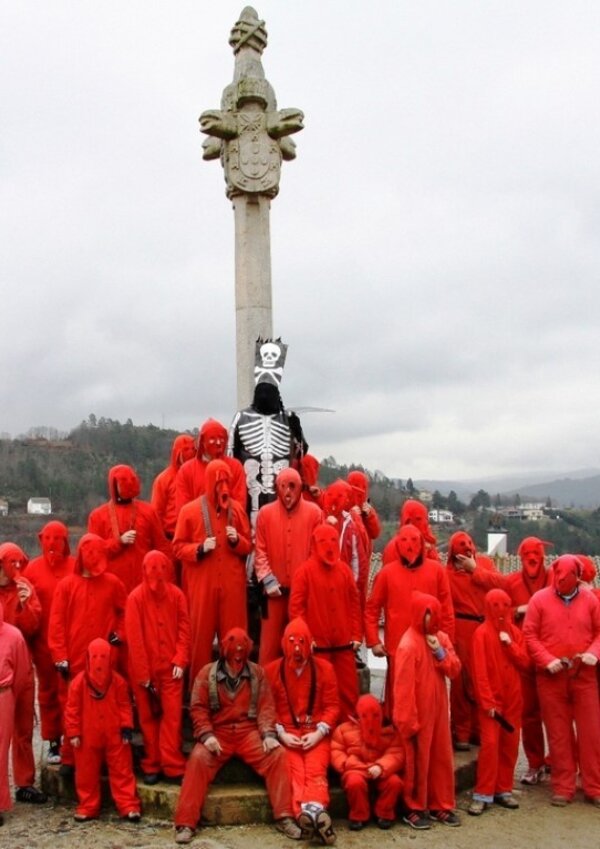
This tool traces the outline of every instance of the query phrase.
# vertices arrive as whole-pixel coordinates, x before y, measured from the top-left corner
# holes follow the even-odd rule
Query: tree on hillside
[[[477,510],[481,507],[491,507],[491,499],[489,494],[484,490],[480,489],[472,498],[469,504],[469,509],[473,510]]]

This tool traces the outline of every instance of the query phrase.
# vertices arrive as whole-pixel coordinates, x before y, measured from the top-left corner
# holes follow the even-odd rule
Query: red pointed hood
[[[325,522],[316,526],[313,532],[311,543],[311,553],[316,560],[325,565],[330,567],[337,563],[340,558],[340,550],[339,533],[337,529],[329,523]]]
[[[74,573],[83,575],[84,570],[88,571],[92,577],[96,577],[104,573],[108,566],[105,541],[96,534],[87,533],[82,536],[78,544],[74,569]]]
[[[566,597],[571,596],[577,588],[582,574],[582,565],[580,560],[574,555],[567,554],[561,556],[552,563],[551,567],[553,571],[553,584],[556,591],[559,595]]]
[[[171,561],[164,553],[157,550],[150,550],[144,557],[142,563],[142,577],[144,585],[152,594],[159,598],[163,598],[166,593],[168,584],[173,580],[173,570]]]
[[[205,492],[209,505],[214,509],[227,509],[229,502],[229,498],[231,478],[231,472],[229,467],[224,460],[212,460],[206,465],[205,478]]]
[[[430,634],[435,634],[440,629],[441,617],[441,605],[438,599],[428,594],[417,591],[413,591],[411,597],[411,623],[413,628],[423,635]],[[429,623],[426,625],[425,616],[430,613]]]
[[[288,665],[293,668],[298,668],[303,666],[310,656],[311,652],[312,637],[308,626],[304,620],[298,617],[289,622],[285,629],[281,643],[283,654]]]
[[[108,473],[108,484],[109,496],[111,500],[116,502],[121,501],[128,502],[139,496],[141,489],[140,479],[135,471],[131,466],[124,464],[119,464],[111,468]]]
[[[87,681],[94,691],[95,698],[102,698],[105,694],[110,684],[112,678],[111,655],[111,648],[109,643],[105,639],[97,638],[90,642],[86,656],[86,668],[85,673]]]
[[[198,460],[206,456],[212,459],[218,459],[224,455],[227,444],[227,431],[223,424],[209,417],[202,425],[199,432],[197,454]]]
[[[424,550],[424,542],[422,534],[417,526],[411,524],[402,526],[394,539],[394,545],[398,558],[402,564],[406,566],[419,565],[422,561]]]
[[[486,621],[497,631],[509,631],[511,626],[511,600],[508,594],[500,588],[494,588],[487,592],[484,600],[485,614]]]
[[[546,583],[545,558],[545,547],[550,547],[554,544],[542,540],[536,537],[531,536],[523,539],[519,545],[517,552],[521,561],[521,571],[523,580],[530,593],[530,594],[544,587]]]
[[[226,662],[235,675],[239,675],[246,664],[252,649],[253,643],[246,631],[241,628],[236,627],[229,630],[222,639],[220,647],[220,655]]]
[[[279,472],[276,478],[275,485],[278,498],[287,511],[291,511],[299,502],[302,495],[302,481],[299,473],[294,468],[288,467]]]
[[[369,492],[369,481],[367,475],[363,472],[359,470],[352,470],[347,477],[347,483],[352,487],[353,502],[355,506],[362,506],[368,498]]]
[[[62,560],[70,555],[69,534],[67,526],[60,521],[52,520],[45,525],[38,533],[38,537],[43,555],[46,560],[51,566],[62,561]]]
[[[407,525],[413,525],[419,529],[425,541],[434,546],[438,540],[432,532],[429,524],[428,511],[427,507],[419,501],[412,499],[408,499],[402,505],[400,512],[400,526]]]
[[[597,575],[597,570],[595,562],[591,557],[584,555],[575,555],[580,562],[582,567],[581,576],[582,581],[588,584],[593,583]]]
[[[466,555],[475,557],[476,553],[476,546],[470,535],[463,531],[459,531],[451,536],[448,545],[448,564],[452,566],[457,555]]]
[[[356,704],[356,713],[361,733],[361,739],[369,748],[379,748],[381,745],[383,722],[383,713],[381,705],[372,694],[365,694],[360,696]]]
[[[28,563],[28,558],[24,551],[17,545],[11,542],[5,542],[0,545],[0,565],[9,580],[14,581],[16,576],[18,575],[18,571],[22,571]],[[14,563],[20,563],[17,569]]]
[[[338,519],[340,518],[343,512],[349,510],[353,503],[353,494],[351,486],[344,480],[339,479],[327,487],[324,492],[323,499],[323,505],[325,513]]]
[[[176,472],[184,462],[194,457],[196,453],[196,447],[194,438],[189,434],[179,434],[174,440],[172,444],[170,462],[171,468]]]
[[[300,465],[301,475],[304,483],[307,487],[316,486],[318,483],[318,476],[320,465],[316,457],[310,454],[305,454],[300,461]]]

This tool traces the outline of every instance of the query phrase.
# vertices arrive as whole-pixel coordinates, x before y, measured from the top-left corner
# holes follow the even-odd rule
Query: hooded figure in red
[[[358,591],[352,575],[346,563],[340,559],[337,529],[330,524],[324,523],[314,528],[312,556],[297,568],[292,579],[289,609],[290,619],[301,617],[307,624],[315,644],[315,651],[331,662],[334,668],[338,684],[340,700],[340,717],[343,721],[352,714],[358,695],[358,682],[354,654],[360,646],[362,639],[362,623]]]
[[[139,478],[132,467],[125,465],[117,465],[110,469],[108,475],[108,487],[110,500],[91,512],[88,519],[88,531],[101,537],[105,542],[108,561],[108,571],[118,576],[123,583],[128,593],[142,581],[142,558],[149,551],[155,549],[163,551],[167,556],[171,556],[170,545],[164,534],[158,515],[150,503],[138,498],[141,488]]]
[[[41,605],[41,626],[30,642],[38,681],[38,697],[40,712],[42,738],[51,742],[48,757],[48,763],[60,763],[60,740],[62,732],[62,717],[60,708],[58,679],[48,644],[48,627],[53,596],[59,581],[73,572],[75,559],[70,553],[68,529],[62,522],[53,520],[45,525],[38,534],[42,555],[30,561],[23,573],[34,587]]]
[[[206,493],[185,505],[179,513],[173,545],[175,556],[182,561],[184,586],[190,615],[192,641],[190,671],[190,684],[194,680],[200,669],[211,660],[213,639],[216,633],[220,638],[232,627],[246,628],[247,621],[246,602],[246,578],[245,561],[252,548],[249,523],[243,506],[231,496],[231,474],[229,465],[223,460],[213,460],[206,466],[205,483]]]
[[[476,629],[472,643],[474,691],[479,711],[481,746],[479,754],[475,790],[469,813],[479,815],[489,803],[495,802],[505,808],[517,808],[518,804],[512,794],[514,770],[518,755],[520,723],[522,709],[521,674],[531,666],[521,631],[512,622],[512,609],[510,596],[501,589],[492,589],[485,596],[485,622]]]
[[[366,532],[357,525],[350,512],[353,502],[353,489],[347,482],[340,479],[329,485],[323,493],[323,507],[326,520],[338,530],[340,557],[350,567],[358,589],[362,608],[365,604],[370,565],[366,545]]]
[[[194,681],[190,705],[190,711],[196,743],[189,757],[175,815],[176,843],[186,843],[191,841],[200,817],[208,787],[221,767],[234,755],[250,765],[265,781],[277,826],[286,836],[299,838],[300,830],[293,819],[291,788],[285,751],[277,741],[275,708],[271,691],[263,669],[248,660],[252,644],[246,632],[240,628],[231,628],[222,639],[219,661],[205,665]]]
[[[322,491],[318,484],[318,479],[320,464],[316,457],[310,454],[304,454],[299,461],[299,468],[303,484],[303,497],[305,500],[312,501],[322,508]]]
[[[292,577],[297,566],[309,557],[313,530],[322,521],[322,513],[318,506],[301,498],[302,482],[299,474],[294,468],[286,468],[277,475],[276,482],[277,500],[263,506],[258,513],[256,527],[256,544],[254,567],[257,580],[261,582],[267,599],[266,612],[262,621],[259,654],[259,662],[263,665],[280,656],[282,635],[288,619],[288,602]]]
[[[79,541],[73,572],[59,581],[54,593],[50,614],[48,630],[48,644],[55,667],[60,672],[59,695],[63,709],[66,701],[68,681],[84,669],[88,646],[93,639],[100,637],[107,639],[114,646],[113,651],[116,658],[117,648],[124,638],[124,614],[126,598],[125,588],[119,578],[107,571],[108,564],[104,540],[93,534],[85,534]],[[66,736],[61,751],[63,765],[73,765],[73,753]]]
[[[394,724],[405,741],[406,763],[404,798],[408,812],[404,819],[411,826],[418,829],[429,827],[424,812],[428,809],[431,817],[447,825],[458,825],[459,821],[455,814],[454,767],[448,713],[446,678],[455,679],[460,671],[461,664],[449,638],[440,628],[441,618],[441,606],[439,601],[430,595],[414,590],[411,600],[411,624],[402,637],[397,650],[394,689]]]
[[[85,669],[77,674],[70,684],[65,714],[65,732],[75,752],[75,785],[78,801],[74,819],[79,822],[98,818],[101,805],[101,766],[106,763],[111,794],[120,816],[136,823],[140,818],[140,802],[138,798],[130,745],[133,729],[132,709],[126,682],[111,666],[111,647],[105,639],[98,638],[91,641],[86,653]]]
[[[506,587],[507,578],[496,570],[494,562],[487,556],[476,553],[475,543],[467,533],[460,531],[450,537],[448,549],[447,569],[455,616],[455,628],[454,645],[462,665],[462,674],[453,679],[451,687],[451,714],[455,748],[458,752],[470,749],[470,741],[478,736],[477,712],[472,685],[471,650],[472,639],[476,629],[485,619],[485,596],[489,589]]]
[[[388,667],[386,679],[385,706],[387,717],[393,716],[394,657],[401,638],[411,622],[410,598],[414,589],[437,597],[441,606],[441,629],[452,638],[454,634],[454,614],[447,573],[439,561],[427,558],[423,537],[415,525],[404,525],[395,539],[395,550],[397,559],[386,563],[376,576],[365,608],[365,626],[366,642],[376,656],[387,658]],[[384,615],[384,641],[380,642],[379,625],[382,611]]]
[[[299,821],[304,828],[304,839],[308,839],[316,832],[324,837],[327,844],[334,840],[329,814],[320,815],[329,804],[329,790],[327,776],[330,754],[330,734],[336,724],[339,711],[339,701],[335,673],[330,663],[322,658],[312,656],[312,637],[304,620],[298,618],[291,621],[285,629],[281,643],[283,656],[266,665],[265,672],[274,696],[278,738],[287,751],[292,784],[294,815],[302,817]]]
[[[581,563],[574,555],[562,555],[552,565],[553,585],[538,591],[529,601],[523,628],[528,650],[536,668],[538,689],[543,719],[547,735],[552,768],[550,777],[554,804],[563,806],[571,801],[575,793],[577,768],[572,737],[573,722],[576,729],[582,787],[587,798],[600,807],[600,709],[595,668],[600,657],[600,603],[587,588],[580,588]]]
[[[409,499],[403,502],[400,512],[398,534],[405,525],[413,525],[421,532],[425,545],[425,554],[428,559],[440,560],[436,546],[437,540],[430,527],[428,509],[423,503],[413,499]],[[383,565],[397,559],[396,543],[397,535],[388,542],[384,549],[383,556]]]
[[[29,651],[34,638],[40,628],[42,616],[41,606],[34,588],[22,573],[28,562],[28,558],[19,546],[9,541],[0,545],[0,604],[3,608],[4,621],[18,628],[27,642]],[[18,801],[41,803],[46,801],[47,797],[33,786],[35,778],[35,763],[33,754],[32,741],[34,722],[34,679],[31,673],[27,686],[20,689],[16,698],[12,748],[13,774],[17,790],[16,797]],[[28,667],[31,667],[31,653]]]
[[[125,618],[125,628],[129,654],[130,683],[133,689],[144,743],[144,755],[141,766],[146,784],[156,784],[161,773],[170,779],[182,776],[185,768],[185,760],[182,754],[182,721],[183,675],[189,663],[191,638],[187,603],[183,593],[171,580],[172,568],[170,561],[161,551],[150,551],[143,559],[143,582],[131,592],[127,600]]]
[[[551,584],[551,572],[545,568],[545,548],[552,544],[535,537],[527,537],[522,540],[517,551],[521,561],[521,570],[507,576],[505,588],[510,597],[514,610],[514,620],[517,627],[522,628],[529,601],[535,592]],[[544,772],[545,756],[545,741],[534,668],[530,665],[527,669],[521,672],[521,684],[523,700],[522,725],[522,742],[529,766],[520,780],[525,784],[536,784]]]
[[[371,817],[370,788],[374,790],[375,798],[373,811],[379,828],[388,830],[396,819],[396,806],[402,790],[402,780],[399,774],[404,766],[404,751],[401,737],[391,725],[384,726],[382,707],[373,695],[367,694],[358,699],[354,718],[340,725],[334,732],[332,740],[332,767],[341,774],[342,786],[347,797],[351,830],[360,830],[366,826]]]
[[[10,745],[13,735],[15,716],[15,708],[22,693],[33,689],[33,676],[30,657],[23,635],[18,628],[4,621],[3,606],[0,602],[0,826],[3,822],[2,813],[12,807],[9,785],[8,758]]]
[[[377,511],[369,501],[369,481],[367,475],[358,469],[348,473],[347,482],[351,486],[353,505],[351,511],[352,517],[362,526],[367,541],[366,545],[369,562],[373,549],[373,541],[381,535],[381,523]]]
[[[167,539],[172,540],[174,533],[178,511],[176,505],[176,476],[182,465],[195,457],[196,451],[194,438],[188,434],[180,434],[174,439],[171,450],[170,464],[156,476],[153,483],[151,497],[151,503],[158,516]]]
[[[177,472],[175,484],[176,512],[177,516],[184,505],[198,498],[206,492],[206,482],[205,477],[208,464],[212,461],[217,459],[224,462],[228,465],[231,477],[230,489],[232,498],[246,509],[246,485],[244,469],[239,461],[231,457],[225,456],[228,437],[226,428],[219,422],[210,418],[202,424],[199,432],[196,456],[186,461]]]

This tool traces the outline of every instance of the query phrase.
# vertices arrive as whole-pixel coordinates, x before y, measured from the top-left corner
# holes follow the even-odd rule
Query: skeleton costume
[[[237,412],[232,423],[229,435],[228,454],[240,460],[244,468],[248,492],[247,511],[254,529],[259,508],[276,499],[275,478],[281,470],[299,462],[308,447],[304,439],[298,417],[293,413],[287,413],[284,409],[279,390],[288,347],[279,340],[264,340],[260,338],[256,341],[255,358],[255,391],[251,406]]]

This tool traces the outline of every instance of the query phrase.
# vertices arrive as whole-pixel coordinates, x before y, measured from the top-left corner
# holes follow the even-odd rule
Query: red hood
[[[352,487],[353,499],[355,505],[360,507],[368,499],[369,491],[369,481],[367,475],[363,472],[359,470],[354,470],[349,473],[347,477],[347,482]]]
[[[281,644],[284,656],[287,662],[291,666],[302,666],[308,659],[311,653],[312,636],[306,622],[299,617],[290,621],[285,628]]]
[[[173,579],[173,569],[171,561],[164,553],[157,550],[150,550],[144,557],[142,563],[142,578],[144,586],[151,592],[160,598],[165,595],[167,586]]]
[[[421,532],[425,541],[431,545],[435,545],[437,540],[430,528],[427,507],[419,501],[412,499],[408,499],[402,505],[400,512],[400,526],[407,525],[415,525]]]
[[[224,441],[226,448],[227,442],[227,429],[221,423],[209,417],[202,425],[199,432],[198,441],[198,445],[196,455],[198,459],[202,459],[206,452],[206,447],[203,440],[213,437],[221,437]]]
[[[67,526],[61,522],[56,520],[52,520],[43,527],[38,534],[38,537],[43,555],[48,558],[51,554],[50,547],[45,541],[45,537],[53,536],[61,538],[64,542],[62,558],[66,558],[70,555],[69,534]]]
[[[119,464],[111,468],[108,473],[108,486],[109,496],[112,501],[117,501],[117,496],[116,481],[119,479],[121,489],[126,488],[125,492],[121,492],[121,497],[128,500],[138,497],[140,493],[141,489],[140,479],[134,469],[130,466],[123,464]]]
[[[323,501],[324,510],[327,515],[335,516],[338,520],[343,511],[349,510],[353,503],[353,494],[352,487],[344,480],[338,479],[327,487],[324,492]]]
[[[459,531],[451,536],[448,545],[448,564],[452,564],[455,557],[460,554],[465,554],[465,547],[470,549],[473,557],[476,557],[476,546],[470,535],[463,531]]]
[[[431,613],[431,621],[427,633],[434,634],[439,630],[441,619],[441,605],[438,599],[428,594],[417,591],[413,591],[411,597],[411,621],[412,627],[420,633],[425,635],[425,614]]]
[[[18,560],[22,562],[21,570],[28,564],[28,557],[19,546],[11,542],[5,542],[0,545],[0,563],[6,576],[12,581],[15,579],[16,571],[12,566],[10,561]]]
[[[301,474],[303,481],[307,487],[316,486],[318,482],[318,476],[320,464],[318,460],[313,455],[305,454],[300,461]]]
[[[496,631],[509,631],[511,624],[511,600],[508,594],[504,590],[497,588],[487,591],[484,602],[486,622],[489,622]]]
[[[195,441],[191,435],[187,434],[180,434],[174,439],[171,450],[170,465],[172,469],[176,472],[187,459],[192,459],[196,452]]]
[[[111,648],[109,643],[105,639],[97,638],[90,642],[86,655],[86,678],[98,697],[103,696],[106,692],[111,681],[112,676],[111,659]]]
[[[83,562],[86,547],[93,544],[96,547],[101,548],[105,551],[105,541],[96,534],[88,533],[82,536],[78,543],[74,569],[74,574],[82,575],[84,567]],[[108,561],[105,553],[103,562],[99,563],[95,577],[105,572],[108,566]]]

